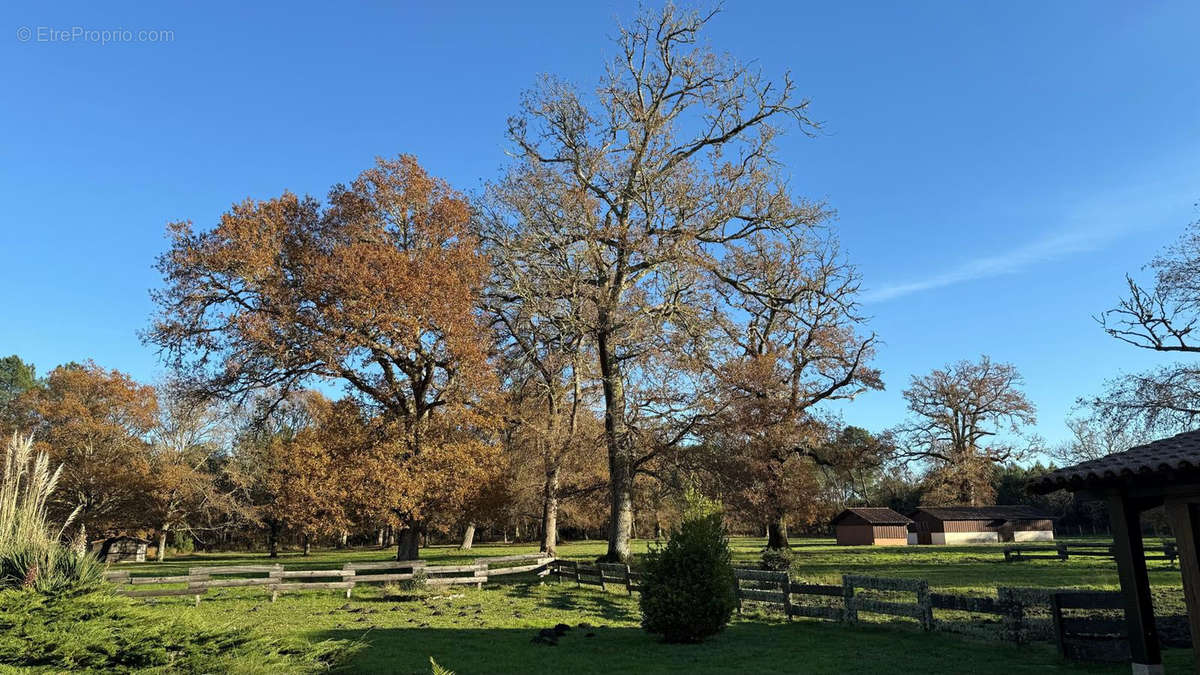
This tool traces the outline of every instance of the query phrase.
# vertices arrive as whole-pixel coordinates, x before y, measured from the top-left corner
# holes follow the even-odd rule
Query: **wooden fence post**
[[[790,574],[785,571],[783,581],[779,584],[783,593],[783,604],[786,617],[789,623],[792,619],[791,592],[791,587]]]
[[[741,588],[740,581],[735,570],[733,582],[735,596],[737,603],[737,611],[739,615],[742,613],[743,607]]]
[[[1057,649],[1060,657],[1067,658],[1067,653],[1065,636],[1063,622],[1061,598],[1060,593],[1052,593],[1050,597],[1051,603],[1052,622]]]
[[[846,575],[843,575],[843,585],[844,617],[847,623],[856,624],[859,619],[857,609],[854,602],[854,587],[852,581],[848,579]]]
[[[1023,639],[1024,619],[1024,606],[1013,589],[1005,587],[997,588],[997,596],[999,603],[1005,611],[1004,616],[1004,639],[1016,643],[1021,643]]]
[[[930,591],[927,581],[921,580],[917,588],[916,593],[917,603],[921,612],[920,620],[923,630],[928,631],[932,631],[934,627],[933,610]]]

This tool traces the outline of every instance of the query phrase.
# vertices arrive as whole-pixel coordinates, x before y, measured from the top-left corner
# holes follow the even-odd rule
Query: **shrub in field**
[[[653,549],[647,555],[640,601],[643,627],[649,632],[661,635],[665,641],[677,643],[698,642],[723,630],[736,606],[736,600],[731,555],[720,513],[711,514],[685,521],[664,547]]]
[[[23,438],[14,434],[8,444],[0,477],[0,588],[32,588],[47,593],[80,592],[96,589],[102,583],[102,565],[86,553],[68,549],[61,543],[64,530],[74,518],[74,514],[57,530],[48,522],[47,505],[62,469],[51,471],[47,454],[33,452],[32,437]]]
[[[184,618],[165,620],[126,598],[102,592],[68,596],[51,596],[28,590],[0,590],[0,671],[6,666],[47,672],[86,671],[92,672],[249,673],[295,673],[328,670],[356,647],[348,641],[328,641],[312,644],[302,639],[270,639],[240,628],[203,628]]]
[[[789,571],[793,563],[794,559],[793,553],[790,548],[768,548],[763,551],[760,560],[760,565],[762,569],[770,571]]]

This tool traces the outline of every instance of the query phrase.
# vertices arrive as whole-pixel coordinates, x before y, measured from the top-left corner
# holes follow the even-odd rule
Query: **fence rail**
[[[799,616],[852,624],[861,622],[860,612],[914,620],[925,630],[954,633],[1018,643],[1048,641],[1057,643],[1064,657],[1083,661],[1109,661],[1114,655],[1127,654],[1124,616],[1111,610],[1121,607],[1119,593],[1055,589],[999,587],[994,597],[931,592],[923,580],[844,575],[842,586],[797,583],[781,572],[735,569],[739,613],[746,602],[760,603],[787,613],[788,618]],[[1183,628],[1171,631],[1171,646],[1190,646],[1185,616],[1156,617],[1161,625]],[[1108,610],[1107,616],[1076,616],[1078,610]],[[812,605],[809,598],[824,598],[825,605]]]
[[[224,588],[261,587],[270,593],[273,603],[280,593],[315,590],[340,590],[350,599],[354,587],[363,584],[394,583],[422,578],[430,585],[447,585],[468,584],[480,587],[492,577],[531,573],[541,576],[548,574],[554,557],[539,553],[480,558],[469,564],[457,565],[429,565],[424,561],[394,561],[345,564],[339,569],[287,570],[281,565],[238,565],[191,567],[186,575],[162,576],[132,576],[129,570],[106,571],[105,579],[117,586],[117,593],[130,597],[194,596],[196,604],[212,589]]]
[[[1003,547],[1004,562],[1018,562],[1027,560],[1050,559],[1065,561],[1073,557],[1098,557],[1109,558],[1113,557],[1113,549],[1111,544],[1077,544],[1065,542],[1058,542],[1054,545],[1011,545]],[[1164,560],[1173,566],[1178,558],[1178,550],[1174,541],[1166,541],[1159,548],[1146,550],[1145,560]]]
[[[841,585],[794,582],[787,572],[750,569],[734,569],[738,612],[746,601],[779,608],[789,620],[797,616],[850,624],[861,623],[860,612],[916,620],[922,629],[953,632],[1020,643],[1033,640],[1054,641],[1064,657],[1081,660],[1109,660],[1128,652],[1124,618],[1114,611],[1121,606],[1118,593],[1055,589],[998,587],[994,597],[931,592],[926,580],[844,575]],[[279,593],[314,590],[341,590],[349,598],[356,585],[422,579],[431,584],[470,584],[481,586],[493,577],[530,573],[605,589],[614,584],[630,594],[641,589],[642,576],[625,565],[558,560],[542,553],[477,559],[468,565],[429,565],[424,561],[396,561],[344,564],[342,569],[286,570],[280,565],[238,565],[189,568],[187,574],[168,576],[132,576],[128,570],[109,571],[105,578],[118,586],[118,592],[129,597],[194,596],[196,603],[213,588],[262,587],[275,600]],[[1187,646],[1186,617],[1158,617],[1163,624],[1184,626],[1171,646]],[[939,617],[935,612],[952,612],[958,617]]]

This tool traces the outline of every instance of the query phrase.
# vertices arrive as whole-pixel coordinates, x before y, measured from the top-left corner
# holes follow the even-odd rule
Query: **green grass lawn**
[[[419,593],[360,586],[349,603],[336,592],[318,591],[284,595],[273,605],[261,590],[226,589],[210,592],[196,609],[188,598],[164,598],[151,603],[150,611],[165,618],[187,612],[205,625],[226,626],[318,642],[331,639],[353,641],[357,646],[343,668],[346,673],[429,673],[429,657],[458,673],[549,673],[678,672],[703,673],[790,672],[869,673],[910,671],[924,673],[1127,672],[1127,667],[1081,666],[1060,662],[1050,644],[1012,645],[919,631],[909,622],[848,627],[801,619],[788,623],[774,615],[750,613],[734,621],[724,633],[702,645],[665,645],[640,630],[637,602],[623,593],[527,579],[491,583],[484,589],[440,588]],[[1000,546],[940,547],[836,547],[831,540],[795,540],[795,577],[813,582],[838,583],[842,573],[927,579],[934,588],[959,592],[991,592],[998,586],[1117,588],[1116,563],[1103,557],[1004,563]],[[270,561],[263,554],[194,554],[162,562],[118,565],[136,574],[159,575],[179,573],[192,566]],[[289,568],[334,568],[348,561],[388,560],[390,551],[362,550],[313,552],[311,556],[286,553],[277,561]],[[483,544],[466,553],[451,547],[429,547],[421,554],[433,564],[448,564],[485,556],[535,551],[529,544]],[[1152,562],[1151,581],[1160,592],[1177,597],[1181,584],[1178,570]],[[604,542],[575,542],[561,546],[560,557],[588,560],[604,552]],[[738,564],[753,565],[764,543],[762,539],[738,538],[731,541]],[[554,647],[530,643],[536,631],[561,622],[576,627]],[[1190,651],[1167,651],[1168,672],[1189,672]],[[638,541],[637,552],[644,551],[648,542]]]

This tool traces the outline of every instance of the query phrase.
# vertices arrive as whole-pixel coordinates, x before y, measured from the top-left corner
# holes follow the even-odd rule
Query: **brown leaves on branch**
[[[496,390],[477,306],[488,268],[471,233],[471,210],[466,200],[443,181],[427,174],[410,155],[380,161],[349,184],[332,187],[325,204],[288,193],[264,202],[248,200],[233,207],[213,230],[196,232],[189,222],[172,225],[172,249],[158,260],[166,287],[153,295],[160,311],[145,340],[160,347],[173,367],[186,375],[202,395],[245,400],[255,393],[272,392],[267,414],[291,393],[320,380],[343,383],[352,396],[370,409],[373,457],[355,459],[373,468],[392,513],[409,523],[419,519],[434,505],[453,503],[487,466],[490,399]],[[286,442],[306,471],[319,471],[340,452],[336,438],[313,438],[305,432]],[[304,522],[317,522],[317,513],[333,513],[316,499],[322,486],[306,485],[299,474],[286,477],[280,487],[314,497]]]
[[[443,181],[429,176],[411,156],[379,161],[348,186],[334,186],[325,205],[290,193],[264,202],[248,201],[235,205],[212,231],[196,232],[188,222],[172,224],[172,249],[158,260],[167,287],[153,295],[160,310],[146,340],[162,349],[173,366],[190,375],[205,394],[242,398],[268,388],[283,396],[315,378],[339,380],[364,400],[408,424],[413,435],[434,408],[471,402],[489,373],[474,308],[487,268],[469,231],[470,210],[466,201]]]
[[[150,454],[146,436],[156,425],[157,403],[153,388],[136,382],[122,372],[101,368],[90,361],[83,364],[68,364],[51,370],[44,387],[34,388],[22,395],[17,404],[36,425],[37,445],[49,453],[52,464],[64,466],[54,497],[56,514],[59,518],[80,508],[75,524],[82,530],[97,532],[106,529],[145,525],[141,509],[144,491],[149,488]]]

